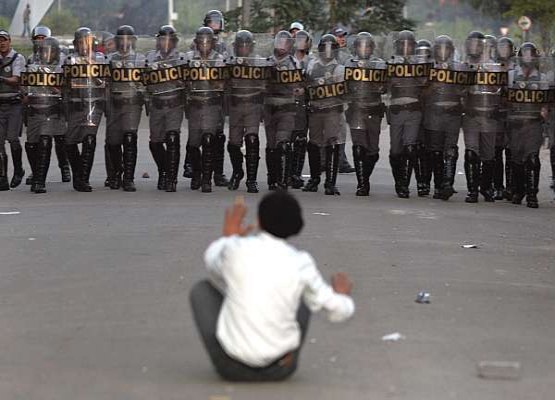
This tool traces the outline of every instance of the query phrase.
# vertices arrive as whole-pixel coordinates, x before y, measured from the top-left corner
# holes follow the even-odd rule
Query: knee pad
[[[472,163],[475,163],[480,161],[480,159],[476,153],[476,152],[467,149],[466,151],[465,149],[465,161]]]
[[[201,140],[202,146],[211,146],[213,143],[214,139],[214,135],[210,133],[204,133]]]

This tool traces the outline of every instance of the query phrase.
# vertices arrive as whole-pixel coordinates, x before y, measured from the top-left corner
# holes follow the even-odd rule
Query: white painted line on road
[[[16,215],[20,214],[20,211],[10,211],[6,212],[0,212],[0,215]]]
[[[319,212],[314,212],[313,215],[329,216],[331,214],[327,213]]]

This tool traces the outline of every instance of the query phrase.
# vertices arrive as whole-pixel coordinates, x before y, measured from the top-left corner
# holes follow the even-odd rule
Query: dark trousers
[[[302,302],[297,313],[297,321],[301,330],[301,343],[298,349],[292,351],[288,357],[283,356],[268,366],[259,368],[250,367],[232,358],[226,354],[216,337],[216,330],[218,318],[224,299],[223,295],[206,279],[197,283],[191,291],[190,298],[191,305],[196,325],[209,356],[218,374],[224,379],[231,381],[251,381],[255,382],[284,380],[294,373],[297,367],[300,350],[307,333],[310,317],[310,311]],[[289,362],[283,362],[289,358]]]

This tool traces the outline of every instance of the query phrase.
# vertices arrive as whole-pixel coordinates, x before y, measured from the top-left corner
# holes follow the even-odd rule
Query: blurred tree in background
[[[64,10],[51,12],[46,15],[40,23],[48,26],[52,30],[52,34],[55,35],[73,34],[76,28],[80,26],[80,21],[70,10],[66,9]]]

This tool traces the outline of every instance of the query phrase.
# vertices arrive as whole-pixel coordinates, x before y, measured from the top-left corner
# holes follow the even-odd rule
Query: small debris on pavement
[[[393,341],[395,342],[400,340],[404,340],[406,337],[400,333],[399,332],[395,332],[384,336],[382,337],[382,341]]]
[[[430,304],[431,302],[430,297],[430,293],[428,292],[422,291],[418,293],[415,301],[416,303],[425,304]]]
[[[461,245],[462,248],[469,249],[478,249],[479,247],[478,245],[474,244],[465,244]]]
[[[521,367],[519,362],[505,361],[480,361],[477,366],[478,372],[478,377],[485,379],[494,379],[515,380],[520,379]]]
[[[3,212],[0,212],[0,215],[16,215],[20,214],[20,211],[7,211]]]
[[[148,172],[144,172],[142,176],[142,178],[147,179],[151,178],[150,177],[149,173]]]
[[[329,216],[330,215],[329,213],[319,212],[314,212],[313,215]]]

